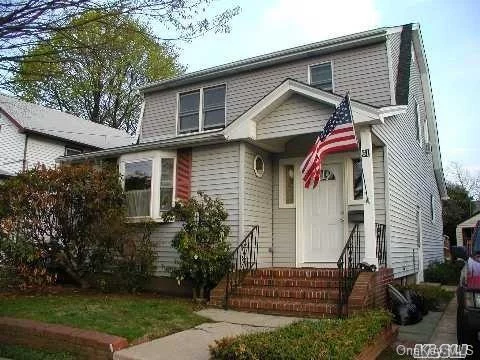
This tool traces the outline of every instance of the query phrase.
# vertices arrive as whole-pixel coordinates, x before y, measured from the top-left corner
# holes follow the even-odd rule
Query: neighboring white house
[[[465,247],[471,246],[470,242],[473,234],[473,231],[476,225],[480,220],[480,212],[479,212],[457,225],[456,232],[456,236],[457,246],[467,246]]]
[[[56,110],[23,101],[14,97],[0,94],[0,177],[6,177],[39,164],[50,166],[55,165],[55,159],[61,156],[133,144],[135,139],[126,132],[102,125]]]
[[[87,158],[116,158],[125,180],[125,189],[131,196],[130,216],[137,221],[150,220],[157,222],[151,236],[156,247],[159,275],[166,275],[164,268],[174,265],[177,254],[171,246],[171,240],[181,223],[161,223],[162,212],[170,208],[174,199],[183,199],[199,191],[221,199],[229,213],[230,239],[232,246],[239,244],[253,227],[259,225],[258,267],[302,267],[335,268],[347,240],[352,238],[354,228],[360,229],[361,259],[369,264],[392,268],[395,278],[423,278],[423,270],[431,261],[443,261],[443,233],[441,201],[446,195],[434,107],[426,58],[418,24],[382,28],[276,52],[192,73],[147,85],[141,89],[145,103],[138,144],[64,158],[60,161],[81,161]],[[299,166],[328,119],[348,90],[350,94],[354,125],[362,150],[328,155],[324,161],[322,179],[317,189],[303,189]],[[129,188],[129,178],[136,180],[136,187]],[[143,179],[144,187],[138,190],[139,176]]]

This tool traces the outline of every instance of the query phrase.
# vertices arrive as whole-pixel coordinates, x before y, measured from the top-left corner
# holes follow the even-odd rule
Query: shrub
[[[401,291],[404,289],[410,289],[416,292],[420,295],[424,297],[426,306],[428,310],[433,311],[441,311],[447,306],[450,301],[454,296],[454,292],[446,290],[439,286],[425,285],[408,285],[404,286],[396,286],[397,289]]]
[[[24,172],[0,185],[0,251],[6,263],[15,267],[18,275],[25,277],[38,285],[43,275],[47,281],[51,275],[46,269],[53,269],[66,274],[74,281],[83,287],[89,287],[96,275],[106,272],[118,275],[127,289],[134,289],[141,284],[143,278],[152,274],[153,258],[148,230],[139,241],[126,222],[125,195],[121,186],[117,169],[113,167],[98,168],[90,164],[64,166],[54,169],[40,167]],[[127,248],[133,249],[128,253]]]
[[[238,360],[301,359],[352,359],[382,331],[391,321],[391,314],[381,310],[375,310],[343,320],[306,320],[269,332],[244,335],[234,338],[224,338],[215,342],[215,345],[210,347],[211,359],[218,360]]]
[[[199,192],[197,197],[193,197],[185,202],[177,202],[171,211],[164,215],[164,219],[168,221],[177,220],[183,221],[183,226],[173,239],[172,246],[179,252],[179,259],[176,263],[178,267],[170,270],[172,274],[179,282],[184,279],[191,279],[195,286],[194,297],[204,298],[204,291],[213,288],[221,279],[225,275],[230,263],[230,247],[227,241],[229,226],[225,224],[228,215],[219,199],[213,199],[207,195]]]
[[[428,268],[424,270],[424,278],[426,282],[435,282],[440,283],[444,285],[458,285],[461,271],[465,263],[462,261],[446,261],[442,263],[438,262],[431,263]]]

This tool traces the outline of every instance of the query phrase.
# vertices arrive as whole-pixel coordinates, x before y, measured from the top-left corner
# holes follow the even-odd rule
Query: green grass
[[[208,320],[195,314],[193,302],[187,300],[170,298],[120,295],[88,294],[72,294],[36,295],[31,296],[23,295],[8,296],[0,294],[0,316],[7,316],[35,320],[50,323],[62,324],[80,328],[93,330],[124,337],[130,342],[138,338],[148,339],[160,337],[190,328]]]
[[[8,345],[0,344],[0,357],[6,357],[10,359],[17,360],[76,360],[80,358],[72,354],[64,352],[52,352],[36,350],[31,349],[19,346]]]

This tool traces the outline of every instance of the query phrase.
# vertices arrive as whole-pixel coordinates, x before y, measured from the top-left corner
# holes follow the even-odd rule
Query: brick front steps
[[[124,348],[128,346],[127,340],[120,337],[94,331],[80,329],[62,325],[45,323],[36,321],[6,317],[0,317],[0,343],[4,344],[19,345],[25,346],[30,348],[63,351],[68,351],[80,354],[87,359],[112,359],[113,352]]]
[[[250,311],[273,314],[300,316],[308,316],[318,318],[337,317],[338,287],[338,270],[334,269],[302,268],[266,268],[257,270],[247,275],[233,294],[229,296],[228,303],[229,308],[245,311]],[[224,301],[225,281],[223,281],[212,291],[210,304],[216,306],[222,306]]]

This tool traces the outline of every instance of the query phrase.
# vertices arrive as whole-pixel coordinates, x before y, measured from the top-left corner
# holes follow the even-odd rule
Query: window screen
[[[226,126],[225,125],[225,92],[226,88],[225,85],[204,89],[203,100],[203,114],[204,112],[203,126],[204,130],[222,127]]]
[[[194,132],[199,130],[199,113],[200,95],[200,91],[196,91],[190,93],[182,94],[180,95],[179,104],[179,132],[182,133]]]

